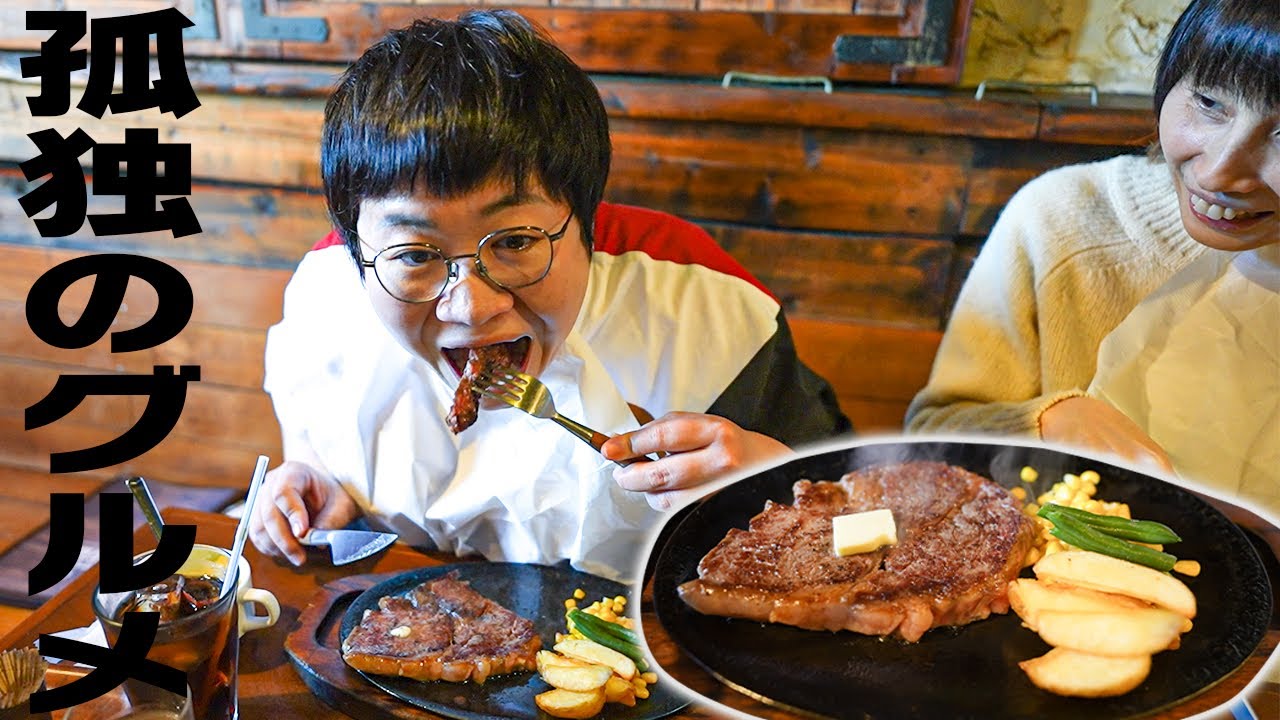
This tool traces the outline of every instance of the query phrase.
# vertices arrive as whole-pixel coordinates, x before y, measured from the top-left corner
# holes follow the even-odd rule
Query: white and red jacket
[[[410,542],[462,554],[478,553],[491,560],[550,563],[566,559],[583,571],[628,580],[658,516],[641,495],[620,489],[612,479],[614,465],[558,426],[513,410],[482,411],[475,425],[455,437],[445,425],[456,385],[396,343],[374,314],[348,252],[333,234],[304,257],[286,290],[283,320],[268,332],[265,381],[282,427],[286,452],[304,442],[359,503],[374,524],[388,526]],[[540,377],[551,391],[559,412],[609,435],[638,428],[628,402],[658,416],[674,410],[716,414],[794,446],[849,431],[829,386],[798,361],[778,301],[698,227],[668,214],[605,203],[597,211],[588,288],[574,328]]]

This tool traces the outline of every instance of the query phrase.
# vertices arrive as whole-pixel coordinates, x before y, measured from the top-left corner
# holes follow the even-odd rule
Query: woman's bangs
[[[1226,89],[1235,92],[1247,104],[1260,108],[1280,108],[1280,33],[1267,29],[1255,27],[1234,26],[1197,38],[1202,47],[1186,54],[1193,59],[1184,76],[1196,87],[1207,89]]]

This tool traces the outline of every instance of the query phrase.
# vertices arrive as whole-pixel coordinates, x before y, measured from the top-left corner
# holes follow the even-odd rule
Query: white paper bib
[[[369,501],[382,521],[411,542],[427,540],[441,550],[515,562],[552,563],[566,557],[579,569],[619,580],[629,580],[638,548],[656,519],[643,494],[625,491],[611,478],[615,465],[553,421],[536,418],[511,408],[480,411],[475,427],[455,437],[445,428],[440,400],[410,392],[403,395],[380,425]],[[552,392],[558,412],[609,435],[639,428],[629,408],[590,349],[572,332],[563,352],[540,377]],[[422,386],[436,385],[434,397],[452,399],[452,391],[429,368],[421,366]]]

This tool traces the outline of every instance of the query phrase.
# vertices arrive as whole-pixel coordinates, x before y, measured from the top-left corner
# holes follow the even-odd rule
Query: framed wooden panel
[[[953,84],[959,80],[973,0],[508,0],[483,6],[515,8],[548,30],[558,44],[589,72],[719,78],[732,71],[780,76],[821,76],[836,80],[901,84]],[[315,0],[81,0],[31,0],[25,9],[85,10],[92,19],[176,7],[196,24],[185,32],[188,57],[270,58],[279,60],[349,62],[389,30],[425,16],[453,17],[475,6],[407,0],[356,2]],[[0,49],[36,49],[42,34],[26,31],[22,11],[0,10]]]

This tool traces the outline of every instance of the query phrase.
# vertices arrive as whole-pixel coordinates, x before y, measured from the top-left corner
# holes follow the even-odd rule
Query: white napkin
[[[441,398],[452,399],[453,389],[422,362],[400,369],[417,375],[412,382],[376,388],[366,396],[367,409],[390,406],[389,411],[364,421],[378,427],[363,449],[371,464],[350,462],[345,465],[364,475],[339,478],[370,516],[411,544],[429,545],[458,555],[479,554],[491,560],[551,565],[567,558],[577,569],[621,581],[629,581],[637,549],[659,517],[644,494],[623,490],[611,477],[616,466],[563,427],[512,408],[481,410],[474,427],[455,436],[444,427]],[[571,334],[564,349],[541,375],[560,414],[609,435],[639,428],[628,404],[597,357],[576,334]]]
[[[102,647],[108,647],[108,643],[104,632],[100,624],[96,622],[86,626],[47,634]],[[51,663],[61,663],[66,661],[60,658],[54,657],[42,652],[41,654]],[[81,667],[88,667],[79,663],[73,663]],[[37,639],[37,648],[39,644]]]

